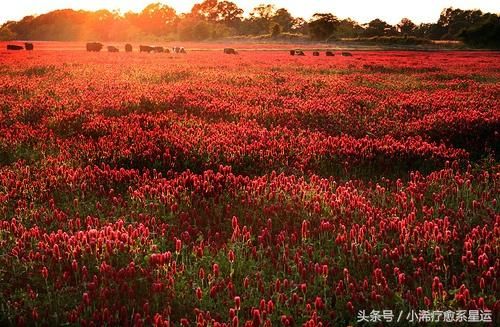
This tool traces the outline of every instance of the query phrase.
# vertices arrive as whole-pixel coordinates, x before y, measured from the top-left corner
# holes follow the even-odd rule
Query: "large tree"
[[[353,38],[358,37],[362,34],[363,30],[363,28],[355,21],[349,18],[341,20],[340,20],[338,24],[334,33],[335,36],[339,38]]]
[[[386,22],[378,18],[371,21],[366,25],[365,30],[363,34],[368,37],[389,35],[392,33],[393,27]]]
[[[408,18],[404,18],[396,25],[398,32],[399,32],[406,35],[410,35],[414,32],[417,27],[415,23],[414,23]]]
[[[146,33],[159,36],[167,34],[173,30],[173,25],[177,18],[176,11],[170,6],[159,3],[152,3],[144,8],[140,14],[136,17],[136,23],[140,29]]]
[[[281,31],[286,32],[290,32],[292,29],[294,22],[294,17],[284,8],[280,8],[275,12],[271,19],[271,21],[278,25],[281,29]]]
[[[272,19],[276,12],[275,6],[270,4],[262,4],[255,7],[249,14],[249,18],[245,20],[243,27],[246,33],[244,34],[264,34],[269,33],[271,25]]]
[[[77,11],[70,9],[63,9],[54,11],[34,17],[35,16],[29,16],[25,17],[19,22],[11,26],[11,30],[18,35],[18,37],[25,39],[46,40],[68,41],[77,39],[81,37],[81,33],[85,27],[85,24],[88,20],[88,18],[91,13],[83,11]]]
[[[13,40],[17,38],[17,34],[12,31],[11,28],[11,27],[15,25],[15,22],[11,21],[9,21],[5,23],[0,27],[0,41],[8,41]]]
[[[459,9],[447,8],[442,11],[439,19],[437,23],[442,29],[444,34],[443,33],[442,38],[447,39],[456,39],[461,32],[463,30],[480,22],[483,14],[480,10],[463,10]]]
[[[241,21],[244,10],[240,8],[233,2],[229,1],[219,1],[217,5],[218,20],[227,23],[232,23],[236,22]]]
[[[463,29],[459,36],[465,43],[471,46],[476,47],[491,48],[496,49],[500,49],[500,17],[495,14],[484,14],[480,22],[476,24]]]
[[[198,19],[202,19],[207,21],[218,22],[232,22],[236,20],[240,20],[242,18],[243,10],[237,6],[234,2],[229,1],[211,0],[205,0],[202,2],[194,5],[191,10],[190,16]]]
[[[276,9],[274,5],[268,4],[262,4],[253,8],[251,12],[250,13],[250,17],[254,18],[255,19],[263,19],[268,21],[275,15]]]
[[[209,21],[214,21],[217,19],[218,15],[216,9],[216,5],[217,7],[218,0],[205,0],[200,3],[195,3],[191,10],[191,14],[194,18],[203,19]]]
[[[327,39],[333,35],[339,22],[338,18],[330,13],[315,13],[309,23],[309,32],[312,38],[316,40],[323,40]]]

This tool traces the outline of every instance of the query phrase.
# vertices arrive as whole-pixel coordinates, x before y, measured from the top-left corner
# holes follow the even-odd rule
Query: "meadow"
[[[228,56],[219,51],[191,51],[186,54],[88,53],[77,49],[10,52],[0,49],[0,325],[37,326],[73,325],[90,326],[356,326],[360,310],[406,312],[413,310],[475,310],[499,313],[500,229],[500,148],[500,53],[494,52],[352,51],[353,57],[313,57],[309,51],[305,57],[290,56],[287,51],[252,49]]]

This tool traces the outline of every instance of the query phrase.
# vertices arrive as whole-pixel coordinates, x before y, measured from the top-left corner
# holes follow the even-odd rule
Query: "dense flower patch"
[[[280,51],[251,51],[225,57],[215,51],[191,52],[187,56],[110,53],[89,54],[77,51],[46,51],[0,55],[0,321],[1,325],[258,326],[330,326],[356,324],[359,310],[492,310],[494,320],[500,309],[498,294],[500,215],[499,211],[500,173],[497,159],[500,121],[499,100],[500,61],[497,53],[355,52],[353,57],[291,57]]]

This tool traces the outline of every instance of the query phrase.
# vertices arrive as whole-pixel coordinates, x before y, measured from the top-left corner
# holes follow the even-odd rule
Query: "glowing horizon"
[[[310,1],[262,0],[233,0],[247,13],[258,4],[265,3],[273,4],[278,8],[286,8],[296,17],[310,18],[315,12],[329,12],[341,18],[351,18],[361,23],[365,23],[375,18],[379,18],[393,25],[405,17],[409,18],[416,23],[423,23],[436,22],[442,9],[449,7],[464,9],[479,9],[485,12],[500,13],[500,2],[495,0],[424,0],[420,2],[403,3],[399,0],[382,0],[375,2],[371,1],[355,0],[347,2],[340,1],[337,3],[329,1],[315,0]],[[0,11],[0,24],[10,20],[19,20],[25,16],[42,14],[56,9],[95,10],[102,9],[117,10],[123,13],[130,11],[139,12],[147,5],[154,2],[160,2],[171,6],[179,13],[189,12],[193,4],[201,2],[200,0],[172,0],[168,1],[140,0],[134,2],[115,0],[88,0],[84,1],[70,0],[35,1],[31,0],[17,0]]]

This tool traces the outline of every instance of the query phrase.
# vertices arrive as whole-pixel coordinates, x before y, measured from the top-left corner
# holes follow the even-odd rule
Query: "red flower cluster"
[[[20,325],[231,326],[327,326],[355,324],[357,310],[500,310],[498,299],[500,216],[499,210],[500,172],[497,159],[500,121],[498,84],[500,64],[497,53],[445,53],[361,52],[350,58],[297,58],[278,51],[252,51],[222,60],[212,52],[194,52],[182,57],[117,54],[43,51],[0,55],[0,213],[0,324]]]

